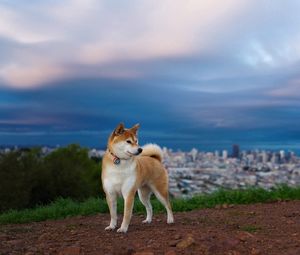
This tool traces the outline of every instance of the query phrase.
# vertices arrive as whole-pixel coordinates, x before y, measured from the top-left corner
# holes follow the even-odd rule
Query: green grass
[[[251,188],[243,190],[220,190],[209,195],[201,195],[188,199],[172,199],[172,203],[173,211],[177,212],[205,208],[212,208],[219,204],[248,204],[253,203],[274,201],[282,199],[283,200],[300,200],[300,187],[294,188],[283,186],[268,191],[260,188]],[[36,221],[41,221],[49,219],[60,219],[78,215],[90,215],[100,213],[108,213],[108,207],[104,199],[95,198],[91,198],[83,202],[78,202],[68,199],[60,198],[50,204],[45,206],[41,206],[31,209],[27,209],[18,211],[14,210],[0,214],[0,224],[19,223],[24,223]],[[138,213],[144,213],[145,211],[144,207],[138,199],[135,200],[134,211]],[[163,207],[155,198],[152,201],[154,212],[160,212],[165,211]],[[119,199],[118,206],[118,211],[122,213],[123,201]]]
[[[248,225],[240,227],[240,230],[242,230],[250,233],[254,233],[262,229],[261,227],[253,225]]]

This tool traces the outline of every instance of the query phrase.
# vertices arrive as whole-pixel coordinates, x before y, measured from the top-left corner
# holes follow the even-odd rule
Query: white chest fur
[[[112,195],[116,194],[126,196],[128,193],[134,186],[136,182],[136,163],[133,161],[122,161],[121,159],[121,163],[118,165],[110,165],[106,167],[105,171],[106,173],[103,181],[103,185],[106,191]]]

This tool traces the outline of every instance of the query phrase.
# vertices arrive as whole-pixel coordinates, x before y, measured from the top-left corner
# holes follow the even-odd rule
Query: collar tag
[[[118,157],[114,157],[113,162],[115,165],[119,165],[121,161],[120,160]]]
[[[119,165],[121,163],[121,159],[119,158],[115,155],[108,149],[109,153],[111,154],[113,158],[113,162],[115,165]]]

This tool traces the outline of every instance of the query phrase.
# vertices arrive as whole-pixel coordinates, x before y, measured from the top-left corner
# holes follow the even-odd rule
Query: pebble
[[[132,255],[154,255],[154,253],[153,252],[149,252],[145,251],[146,252],[137,252]]]
[[[194,244],[195,244],[195,240],[194,240],[193,236],[189,235],[191,236],[188,236],[184,239],[182,240],[178,243],[177,243],[176,247],[180,249],[185,249]]]
[[[176,252],[174,250],[170,250],[166,252],[165,251],[164,255],[176,255]]]
[[[38,238],[38,241],[44,241],[48,239],[49,237],[50,236],[46,233],[41,234]]]
[[[80,253],[81,248],[78,246],[69,246],[71,247],[66,247],[61,249],[58,254],[59,255],[79,255]]]
[[[130,245],[126,246],[121,245],[119,246],[115,246],[118,244],[115,244],[113,250],[113,254],[124,255],[130,255],[135,254],[137,253],[133,247],[133,246]]]
[[[24,241],[19,239],[14,239],[16,240],[12,240],[5,242],[8,244],[12,246],[19,246],[23,245]]]
[[[236,238],[232,238],[228,239],[223,242],[223,245],[229,248],[232,248],[237,246],[240,242],[240,240]]]
[[[288,249],[285,253],[287,255],[299,255],[300,253],[300,249],[296,248],[297,249],[293,248]]]
[[[9,239],[9,236],[5,234],[0,234],[0,241],[4,241]]]
[[[289,224],[295,224],[295,221],[291,220],[287,220],[286,223]]]
[[[256,248],[252,248],[251,251],[251,253],[249,254],[253,255],[257,255],[261,254],[261,251],[260,250]]]
[[[179,234],[176,234],[174,237],[175,240],[178,240],[182,238],[183,237]]]
[[[244,242],[245,241],[249,239],[254,237],[255,236],[247,232],[240,232],[237,234],[237,238],[242,241]]]
[[[235,250],[231,251],[230,251],[226,254],[231,255],[241,255],[241,253]]]
[[[229,207],[228,204],[226,204],[226,203],[222,205],[222,208],[227,209]]]
[[[174,247],[181,241],[179,240],[173,240],[169,242],[169,246]]]

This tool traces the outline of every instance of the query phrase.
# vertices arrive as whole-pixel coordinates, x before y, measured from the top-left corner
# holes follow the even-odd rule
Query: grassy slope
[[[220,204],[245,204],[261,202],[274,201],[281,199],[294,200],[300,199],[300,187],[292,188],[286,186],[282,186],[270,191],[256,188],[252,188],[244,190],[221,190],[209,195],[201,195],[188,199],[172,199],[172,206],[174,211],[187,211],[202,208],[210,208]],[[69,199],[63,199],[61,198],[48,205],[19,211],[11,211],[1,214],[0,215],[0,224],[17,223],[23,223],[35,221],[41,221],[49,219],[60,219],[77,215],[90,215],[98,213],[108,213],[108,208],[105,201],[97,198],[91,198],[83,202],[76,202]],[[155,212],[165,211],[163,207],[156,199],[152,199],[152,204]],[[134,206],[134,211],[140,213],[144,213],[145,211],[143,206],[139,200],[137,199]],[[119,200],[118,209],[119,213],[123,207],[123,201]]]

